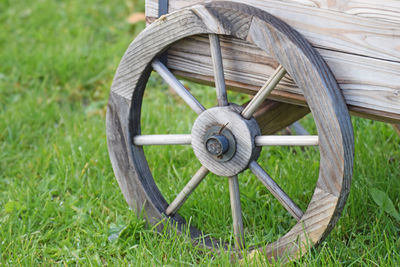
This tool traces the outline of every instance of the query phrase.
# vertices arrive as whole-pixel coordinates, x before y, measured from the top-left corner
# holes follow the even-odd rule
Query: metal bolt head
[[[206,144],[207,151],[211,154],[217,156],[219,156],[225,153],[229,148],[229,142],[225,136],[221,135],[213,135],[207,139]]]

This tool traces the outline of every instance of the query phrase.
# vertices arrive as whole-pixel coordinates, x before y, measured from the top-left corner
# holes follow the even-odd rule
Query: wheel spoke
[[[166,215],[172,215],[176,213],[177,211],[184,203],[190,195],[196,188],[209,172],[209,170],[203,166],[196,172],[196,173],[183,189],[171,203],[165,211]]]
[[[257,177],[277,199],[298,222],[302,218],[303,212],[294,202],[279,186],[262,168],[256,161],[252,161],[249,166],[250,169]]]
[[[189,134],[169,134],[167,135],[138,135],[133,138],[133,141],[134,145],[140,146],[147,145],[190,145],[191,143],[191,135]]]
[[[278,67],[268,80],[263,86],[257,93],[250,102],[245,108],[242,112],[242,116],[247,119],[250,119],[251,117],[258,108],[268,96],[271,92],[277,85],[284,76],[286,74],[286,70],[280,65]]]
[[[209,34],[210,45],[213,64],[214,73],[216,90],[218,102],[219,106],[226,106],[228,105],[226,89],[225,84],[224,71],[222,58],[219,38],[218,35],[214,34]]]
[[[166,66],[157,59],[156,59],[152,62],[152,66],[155,71],[157,71],[164,80],[182,99],[198,114],[202,113],[205,109],[203,105],[201,105],[198,101],[182,84],[169,70]]]
[[[235,239],[236,247],[240,249],[244,248],[245,244],[244,239],[244,233],[243,226],[242,213],[240,199],[240,194],[239,189],[238,178],[236,174],[235,176],[229,177],[229,185],[230,199],[232,212],[233,226]]]
[[[319,144],[319,140],[318,136],[300,135],[296,136],[286,135],[278,136],[280,135],[268,135],[264,136],[256,136],[255,139],[255,145],[258,146],[316,146]]]

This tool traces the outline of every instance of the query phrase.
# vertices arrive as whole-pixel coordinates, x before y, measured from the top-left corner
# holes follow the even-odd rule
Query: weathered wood
[[[230,199],[232,215],[233,227],[234,232],[235,244],[238,249],[241,249],[245,247],[244,234],[243,221],[242,216],[242,212],[240,200],[240,193],[239,188],[238,177],[237,176],[233,176],[228,178],[229,184]]]
[[[298,222],[303,216],[303,212],[294,202],[279,186],[262,168],[256,161],[252,161],[249,165],[249,168],[254,174],[274,196],[285,208]]]
[[[317,48],[332,70],[342,89],[347,103],[352,111],[364,117],[390,122],[394,120],[400,123],[400,18],[399,14],[400,6],[400,1],[386,1],[382,2],[365,0],[355,1],[301,0],[270,1],[257,0],[241,1],[263,9],[281,18],[304,35]],[[222,40],[224,66],[229,69],[225,72],[228,87],[238,87],[248,91],[257,90],[272,72],[275,63],[266,55],[251,47],[237,43],[233,40]],[[170,50],[171,68],[186,77],[210,82],[210,61],[200,41],[195,37],[196,41],[178,44]],[[195,3],[198,1],[172,0],[170,7],[170,12]],[[147,0],[147,16],[152,17],[158,7],[152,0]],[[283,84],[280,89],[298,94],[302,93],[288,80],[288,84]],[[291,95],[286,94],[283,100],[289,103]]]
[[[242,116],[247,119],[248,119],[253,116],[256,110],[257,110],[272,91],[274,89],[275,89],[278,84],[286,74],[286,70],[280,65],[279,65],[272,75],[256,94],[245,108],[242,113]]]
[[[400,3],[396,0],[386,0],[382,1],[374,0],[347,0],[343,1],[339,0],[281,0],[280,2],[284,4],[291,4],[302,5],[313,8],[329,11],[334,11],[363,18],[367,18],[385,22],[400,23]],[[202,2],[199,0],[170,0],[169,12],[186,7],[190,2],[191,4]],[[149,16],[155,14],[158,9],[158,5],[157,0],[146,0],[146,14]],[[252,5],[252,1],[246,1],[247,4]],[[265,2],[267,0],[259,0]]]
[[[317,187],[315,190],[313,197],[308,207],[301,220],[303,223],[298,223],[284,236],[275,242],[268,244],[265,248],[253,251],[249,256],[250,259],[258,255],[264,256],[268,258],[276,258],[284,256],[289,257],[298,257],[307,252],[313,244],[313,240],[318,239],[326,230],[324,226],[329,224],[331,214],[334,213],[335,205],[338,201],[338,198]],[[293,240],[294,235],[299,239]]]
[[[133,136],[133,141],[134,145],[140,146],[149,145],[190,145],[191,143],[191,135],[177,134],[169,134],[165,135],[138,135],[134,137]]]
[[[371,18],[367,18],[336,11],[316,7],[312,7],[288,1],[272,0],[233,0],[233,2],[239,2],[259,8],[268,12],[283,20],[303,35],[312,44],[316,47],[331,50],[370,57],[400,62],[400,21],[381,21]],[[170,12],[199,3],[204,2],[199,0],[171,0],[169,7]],[[157,6],[150,3],[156,0],[147,0],[146,16],[151,17],[157,17],[157,12],[152,7]],[[391,7],[400,11],[400,3],[393,1],[394,5]],[[376,9],[382,8],[383,4]]]
[[[229,35],[249,42],[263,50],[284,67],[301,90],[314,117],[319,137],[320,161],[321,166],[316,188],[310,204],[298,223],[284,236],[273,243],[259,250],[271,257],[295,257],[304,253],[304,249],[321,241],[329,232],[336,223],[348,195],[352,171],[354,145],[351,123],[343,97],[331,71],[316,51],[296,32],[283,22],[267,13],[251,7],[227,2],[214,2],[203,6],[196,6],[189,10],[182,10],[164,17],[146,28],[129,47],[119,66],[112,86],[107,116],[107,135],[111,161],[118,181],[128,203],[155,224],[164,218],[168,205],[156,185],[146,161],[142,147],[133,145],[131,137],[141,134],[140,123],[142,98],[151,69],[152,60],[174,42],[192,35],[213,33],[223,35]],[[176,225],[181,232],[186,225],[183,219],[177,214],[167,220]],[[203,233],[191,227],[190,233],[194,239]],[[213,248],[213,241],[206,237],[205,245]],[[253,154],[258,147],[253,147]],[[241,130],[238,135],[243,135]]]
[[[375,109],[363,108],[362,108],[358,106],[348,105],[349,110],[351,115],[356,116],[363,118],[380,121],[390,123],[399,123],[400,121],[400,113],[395,113],[380,111]]]
[[[311,111],[307,108],[302,106],[289,104],[272,100],[267,99],[262,105],[256,112],[254,116],[258,123],[262,134],[266,135],[275,133],[282,129],[283,129],[302,118]]]
[[[268,135],[266,136],[257,136],[255,139],[255,145],[258,146],[318,146],[319,142],[318,140],[318,136],[300,135],[278,135],[276,136],[272,135]]]
[[[260,148],[254,148],[254,140],[255,136],[259,136],[261,133],[255,119],[244,119],[240,114],[243,110],[243,108],[239,106],[231,104],[230,106],[222,107],[217,107],[211,108],[203,112],[196,120],[192,129],[192,145],[194,153],[203,166],[204,166],[212,172],[220,176],[230,177],[238,174],[247,168],[248,164],[259,156]],[[236,142],[235,147],[235,152],[233,156],[229,161],[223,162],[211,157],[205,146],[205,138],[209,130],[212,126],[218,126],[227,130],[233,135]]]
[[[295,136],[291,135],[287,136],[275,135],[262,135],[255,137],[255,145],[258,146],[317,146],[319,142],[318,141],[318,136],[303,135],[299,136]],[[138,135],[133,138],[133,144],[138,146],[155,145],[191,145],[192,140],[191,135],[177,134],[169,134],[165,135]],[[393,124],[393,128],[397,129],[397,125]]]
[[[218,35],[214,34],[210,34],[209,36],[211,52],[215,81],[215,85],[219,106],[227,106],[228,104],[227,95],[225,85],[224,71],[221,51],[219,38]]]
[[[152,66],[160,75],[181,98],[198,114],[202,113],[205,109],[191,93],[190,93],[168,69],[163,63],[157,59],[155,59],[152,64]]]
[[[355,114],[364,113],[366,117],[389,122],[393,120],[400,121],[400,63],[386,61],[342,53],[319,49],[318,50],[327,62],[338,81],[350,110],[356,112]],[[220,38],[227,86],[230,89],[247,93],[255,94],[277,67],[277,63],[263,51],[248,43],[232,38]],[[213,83],[212,72],[212,67],[210,63],[210,56],[207,50],[208,42],[207,37],[197,36],[185,39],[173,45],[169,51],[169,67],[180,77],[190,78],[207,83]],[[276,100],[305,105],[301,90],[297,88],[289,77],[285,77],[273,92],[271,97]]]
[[[209,172],[208,169],[202,166],[195,174],[192,178],[185,186],[182,190],[177,196],[171,203],[165,211],[166,215],[171,215],[175,214],[178,210],[184,203],[187,199],[193,192],[201,182],[206,177]]]

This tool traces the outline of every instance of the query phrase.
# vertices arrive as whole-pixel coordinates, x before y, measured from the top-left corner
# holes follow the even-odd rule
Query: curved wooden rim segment
[[[113,82],[107,114],[107,132],[109,153],[117,180],[129,205],[140,213],[144,207],[149,222],[154,223],[165,218],[163,213],[168,206],[154,182],[141,147],[132,145],[132,137],[140,133],[140,120],[142,97],[151,68],[151,62],[171,44],[188,36],[200,34],[213,34],[228,35],[251,42],[275,57],[302,90],[312,113],[318,129],[320,148],[320,168],[317,186],[311,201],[303,217],[284,237],[258,251],[270,257],[290,257],[299,256],[308,246],[320,242],[330,231],[339,217],[349,192],[353,163],[353,137],[352,128],[348,112],[339,88],[330,70],[318,53],[295,31],[282,21],[263,11],[241,4],[217,1],[204,5],[199,5],[172,13],[156,21],[143,31],[128,48],[119,66]],[[179,229],[184,226],[184,221],[178,214],[171,218],[177,224]],[[192,228],[192,237],[199,237],[202,233]],[[209,238],[205,245],[213,245]]]

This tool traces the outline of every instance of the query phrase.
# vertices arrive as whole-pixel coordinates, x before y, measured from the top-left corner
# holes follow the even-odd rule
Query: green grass
[[[230,265],[230,256],[226,253],[214,254],[192,246],[185,235],[177,235],[168,231],[158,233],[129,209],[114,178],[106,147],[105,124],[105,110],[110,84],[119,61],[134,36],[144,27],[143,23],[133,26],[126,23],[127,16],[133,11],[143,11],[144,3],[131,0],[103,1],[58,1],[54,0],[28,1],[1,0],[0,5],[0,260],[1,265],[120,265],[146,266],[171,265]],[[342,216],[327,240],[293,265],[364,265],[395,266],[400,264],[400,222],[387,207],[388,199],[392,200],[395,210],[400,211],[400,139],[389,125],[353,117],[356,146],[354,176],[350,196]],[[294,222],[253,176],[246,172],[240,179],[247,244],[258,245],[272,241],[284,233]],[[303,150],[297,149],[264,149],[260,162],[293,198],[305,209],[312,192],[318,171],[318,152],[312,149]],[[221,240],[231,240],[231,219],[226,179],[209,175],[181,209],[181,214],[204,231]],[[155,74],[150,80],[142,118],[143,133],[187,133],[196,117],[179,98],[170,93]],[[189,148],[175,147],[146,147],[145,151],[157,183],[169,201],[200,166]],[[206,87],[189,85],[193,93],[208,107],[215,105],[213,92]],[[383,191],[386,200],[379,206],[371,193],[373,188]],[[230,98],[242,103],[245,97],[230,93]],[[312,130],[312,119],[306,118],[303,123]]]

